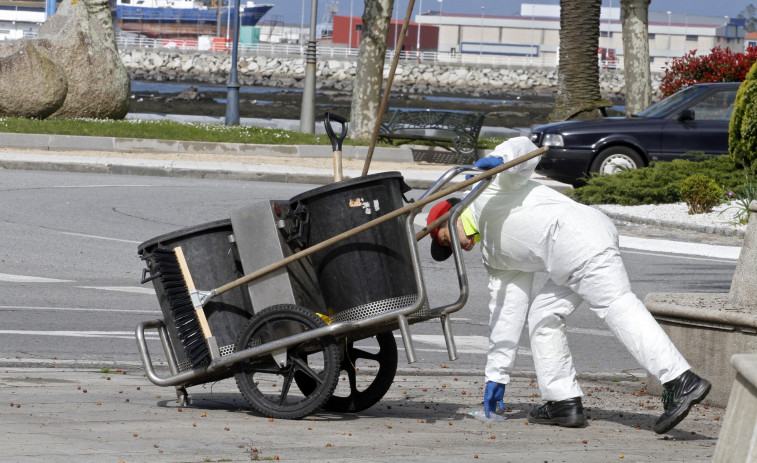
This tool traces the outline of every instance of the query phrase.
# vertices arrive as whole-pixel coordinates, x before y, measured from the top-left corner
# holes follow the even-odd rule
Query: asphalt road
[[[137,244],[178,229],[228,217],[232,211],[265,199],[286,199],[314,187],[310,185],[50,172],[0,170],[0,295],[0,359],[35,359],[44,362],[87,361],[107,367],[137,363],[139,359],[133,333],[136,322],[160,317],[159,305],[150,285],[140,285],[142,266],[137,254]],[[412,326],[419,361],[411,367],[432,370],[449,368],[483,374],[488,319],[486,277],[477,251],[466,254],[466,266],[471,289],[468,305],[452,318],[460,359],[450,363],[437,321]],[[726,292],[730,286],[736,261],[625,250],[624,257],[635,292],[642,298],[649,292]],[[569,338],[579,374],[622,374],[623,370],[639,372],[639,367],[598,318],[582,307],[569,320]],[[435,263],[428,254],[426,241],[420,247],[432,307],[457,299],[457,285],[452,262]],[[528,340],[524,334],[517,370],[532,371]],[[152,352],[160,351],[155,335],[150,337]],[[399,369],[408,368],[400,346]]]

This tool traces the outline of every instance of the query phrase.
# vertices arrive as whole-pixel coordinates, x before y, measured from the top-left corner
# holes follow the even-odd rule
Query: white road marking
[[[53,307],[31,306],[0,306],[0,311],[32,310],[45,311],[72,311],[93,312],[116,313],[143,314],[158,315],[162,313],[158,310],[138,310],[116,309],[81,308],[71,307]]]
[[[731,246],[715,245],[656,239],[633,237],[622,235],[620,237],[620,247],[624,249],[629,249],[643,251],[650,251],[658,253],[677,254],[732,260],[738,260],[741,249],[741,247]],[[420,228],[426,227],[427,212],[416,216],[413,224]]]
[[[620,247],[637,250],[664,253],[694,255],[704,257],[738,260],[741,249],[741,247],[716,245],[697,243],[674,241],[649,239],[625,236],[620,236]]]
[[[30,276],[9,274],[0,273],[0,281],[12,282],[17,283],[65,283],[72,282],[75,280],[68,280],[47,278]]]
[[[131,287],[127,286],[119,287],[93,286],[79,286],[76,288],[86,289],[90,289],[110,291],[123,292],[131,293],[144,294],[155,295],[155,290],[150,287]]]
[[[94,235],[83,234],[70,232],[65,232],[61,231],[60,233],[62,234],[80,237],[90,238],[104,240],[112,241],[121,242],[132,244],[141,244],[141,242],[139,241],[120,239],[102,236]]]
[[[55,331],[33,330],[0,330],[0,335],[20,335],[43,336],[75,337],[80,338],[95,338],[118,339],[127,339],[131,340],[135,339],[135,333],[126,331]],[[151,339],[160,339],[157,334],[146,334],[146,338]]]

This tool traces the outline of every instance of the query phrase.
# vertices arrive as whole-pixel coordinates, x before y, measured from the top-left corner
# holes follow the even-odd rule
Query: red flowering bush
[[[708,55],[696,56],[696,50],[691,51],[680,58],[675,58],[666,68],[660,86],[660,94],[664,98],[695,83],[726,82],[740,82],[744,80],[747,73],[757,59],[757,48],[751,47],[744,53],[735,53],[728,49],[723,49],[715,46]]]

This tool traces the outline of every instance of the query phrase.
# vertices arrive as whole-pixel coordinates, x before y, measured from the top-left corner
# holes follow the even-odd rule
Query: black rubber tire
[[[375,340],[378,345],[378,352],[374,353],[354,347],[354,343],[347,340],[345,351],[340,368],[340,377],[345,371],[349,389],[349,394],[345,396],[337,389],[323,406],[325,410],[341,413],[355,413],[365,410],[380,401],[392,385],[396,373],[398,358],[396,341],[392,332],[384,332],[375,336]],[[356,365],[360,358],[378,364],[378,370],[368,386],[360,390],[357,381]],[[311,379],[297,378],[297,385],[304,394],[311,390],[315,384]]]
[[[236,370],[235,376],[238,388],[253,409],[264,416],[283,419],[299,419],[319,409],[331,396],[337,384],[341,359],[339,342],[332,336],[324,336],[311,341],[287,348],[287,364],[283,367],[279,366],[269,354],[235,364]],[[325,326],[325,322],[312,311],[296,305],[276,305],[268,308],[254,315],[240,335],[235,347],[237,352],[247,348],[284,338],[289,334],[300,331],[305,331]],[[315,387],[305,394],[290,386],[302,378],[307,378]],[[275,389],[281,381],[281,390]],[[323,357],[313,361],[315,356]]]
[[[613,161],[619,162],[626,168],[631,170],[641,168],[645,166],[644,161],[639,153],[632,148],[625,146],[613,146],[604,149],[599,153],[590,166],[590,175],[595,176],[601,176],[618,172],[608,172],[613,167],[607,164]]]

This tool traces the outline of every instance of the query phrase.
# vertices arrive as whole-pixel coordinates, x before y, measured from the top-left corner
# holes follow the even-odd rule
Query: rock
[[[62,105],[66,97],[67,89],[67,80],[62,68],[40,53],[29,39],[22,39],[17,41],[0,41],[0,109],[0,115],[14,117],[37,118],[43,119],[51,115]]]
[[[39,29],[38,37],[34,42],[38,50],[62,68],[67,78],[68,90],[64,103],[51,117],[84,118],[82,117],[122,119],[127,114],[129,106],[130,84],[129,77],[116,49],[108,38],[99,21],[91,19],[85,4],[76,0],[63,0],[57,13],[49,18]]]

